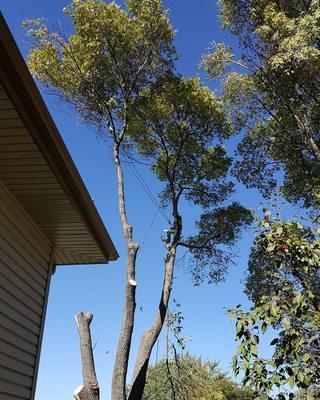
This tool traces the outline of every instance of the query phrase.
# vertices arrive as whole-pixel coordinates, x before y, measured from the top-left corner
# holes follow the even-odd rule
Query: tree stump
[[[93,316],[91,313],[86,313],[81,312],[75,316],[77,324],[80,343],[81,356],[82,364],[82,368],[83,384],[74,390],[73,395],[76,400],[100,400],[100,393],[99,386],[96,375],[94,361],[91,336],[90,326]]]

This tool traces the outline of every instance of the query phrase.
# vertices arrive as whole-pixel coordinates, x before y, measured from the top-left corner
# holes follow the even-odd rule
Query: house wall
[[[51,245],[6,186],[0,179],[0,400],[20,400],[33,398],[36,379],[47,298],[51,272]]]

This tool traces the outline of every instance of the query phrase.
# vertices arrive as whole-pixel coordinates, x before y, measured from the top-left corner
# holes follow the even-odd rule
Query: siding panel
[[[0,400],[30,400],[36,367],[37,353],[39,345],[42,317],[44,309],[46,290],[48,279],[51,247],[48,241],[11,192],[0,180],[0,324]]]
[[[3,379],[4,380],[0,380],[0,393],[3,393],[3,399],[7,399],[9,398],[4,395],[11,395],[19,397],[22,399],[28,399],[30,398],[31,390],[26,387],[14,384]]]
[[[24,274],[24,272],[16,269],[12,269],[2,262],[5,258],[5,253],[3,252],[0,256],[0,265],[1,275],[0,286],[6,288],[6,283],[10,283],[9,284],[10,289],[15,290],[11,293],[16,296],[22,300],[24,298],[20,297],[20,293],[17,290],[17,286],[24,295],[29,297],[32,301],[41,307],[43,302],[43,291],[40,292],[34,289],[32,284],[28,282],[29,279],[27,275]],[[15,263],[9,261],[8,264],[12,266]],[[36,304],[31,308],[35,310]],[[42,307],[40,312],[42,313]]]
[[[34,366],[36,358],[35,355],[33,355],[4,340],[3,340],[1,344],[1,351],[6,355],[9,357],[12,357],[28,365],[34,370]]]
[[[0,287],[0,297],[3,302],[7,304],[14,309],[18,311],[36,323],[40,325],[41,323],[41,316],[42,310],[37,303],[34,302],[27,296],[21,291],[20,291],[18,287],[13,286]]]
[[[26,340],[23,336],[24,333],[18,325],[14,326],[14,324],[8,324],[7,320],[5,321],[1,321],[0,330],[0,339],[5,341],[30,354],[35,356],[37,350],[36,345],[32,343],[27,339]],[[14,333],[15,327],[17,332],[18,333]]]
[[[11,320],[21,325],[27,329],[28,333],[33,332],[37,337],[39,333],[40,322],[39,324],[27,315],[25,315],[19,311],[12,307],[7,303],[3,301],[1,303],[1,310],[0,315],[9,315]]]
[[[0,353],[0,366],[9,368],[10,369],[14,371],[16,371],[27,376],[32,377],[34,371],[33,367],[26,363],[15,358],[14,356],[5,354],[6,353]]]
[[[9,395],[5,393],[1,392],[0,393],[0,400],[23,400],[26,398],[24,397],[18,397],[13,395]]]
[[[13,369],[2,367],[0,364],[0,375],[3,379],[13,383],[18,382],[20,382],[22,386],[29,387],[32,383],[32,379],[31,377],[19,372],[12,370]]]

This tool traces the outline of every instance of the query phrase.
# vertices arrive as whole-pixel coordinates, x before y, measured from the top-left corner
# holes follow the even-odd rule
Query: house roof
[[[0,11],[0,178],[14,194],[33,219],[56,250],[56,264],[75,264],[104,263],[118,258],[118,254],[87,190],[29,71],[3,16]]]

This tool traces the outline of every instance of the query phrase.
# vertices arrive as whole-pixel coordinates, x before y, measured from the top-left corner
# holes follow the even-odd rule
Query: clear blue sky
[[[80,311],[91,311],[94,315],[92,329],[95,346],[96,367],[102,390],[102,399],[109,399],[112,367],[121,317],[125,259],[124,245],[118,217],[115,188],[116,184],[112,160],[105,145],[96,141],[89,129],[63,112],[63,106],[54,99],[44,96],[48,106],[92,197],[121,255],[120,260],[105,266],[83,266],[59,267],[52,280],[38,382],[36,400],[69,400],[75,387],[81,383],[79,348],[74,315]],[[186,268],[181,264],[177,268],[173,295],[182,305],[182,310],[186,318],[184,326],[186,335],[192,335],[189,351],[207,358],[220,360],[223,368],[230,369],[230,362],[236,348],[233,327],[223,309],[241,303],[248,307],[243,291],[242,282],[246,265],[248,252],[252,242],[252,232],[247,232],[235,250],[238,256],[235,266],[231,268],[226,282],[217,286],[204,284],[194,288]],[[219,41],[225,40],[234,45],[235,41],[220,28],[217,8],[214,0],[165,0],[165,6],[171,9],[171,20],[177,31],[176,43],[181,56],[178,71],[188,76],[196,74],[201,55],[212,40]],[[133,344],[133,349],[137,348],[142,330],[150,325],[157,305],[162,281],[164,251],[159,237],[167,226],[163,218],[159,215],[139,255],[137,268],[138,294],[137,321]],[[28,46],[20,23],[26,18],[45,17],[51,21],[66,23],[61,9],[68,4],[68,0],[0,0],[0,7],[22,52],[26,54]],[[139,242],[143,239],[155,212],[154,207],[129,168],[126,172],[129,217],[132,225],[136,227],[135,236]],[[247,190],[238,184],[235,198],[249,207],[257,208],[261,199],[256,191]],[[154,193],[160,188],[148,172],[141,171]],[[191,221],[194,213],[190,211],[186,228],[192,229]],[[164,351],[164,342],[162,337],[159,344],[160,353]]]

